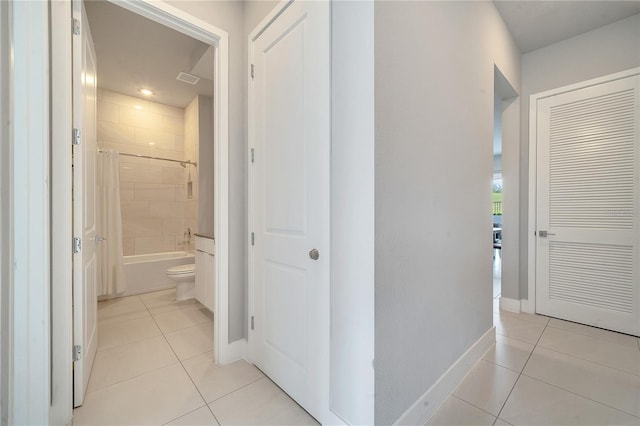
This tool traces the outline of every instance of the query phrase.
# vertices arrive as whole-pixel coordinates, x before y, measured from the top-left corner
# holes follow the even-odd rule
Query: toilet
[[[176,283],[176,301],[182,301],[194,298],[195,296],[195,264],[186,264],[173,267],[166,270],[167,277]]]

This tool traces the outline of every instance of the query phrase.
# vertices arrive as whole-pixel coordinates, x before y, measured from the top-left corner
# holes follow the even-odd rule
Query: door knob
[[[309,257],[313,260],[317,260],[319,257],[319,252],[318,250],[314,248],[309,253]]]

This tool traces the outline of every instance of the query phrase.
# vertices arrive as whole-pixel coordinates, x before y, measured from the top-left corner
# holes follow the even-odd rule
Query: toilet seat
[[[195,272],[195,264],[186,264],[184,265],[180,265],[170,268],[166,270],[166,274],[175,276],[176,275],[183,275],[193,273]]]

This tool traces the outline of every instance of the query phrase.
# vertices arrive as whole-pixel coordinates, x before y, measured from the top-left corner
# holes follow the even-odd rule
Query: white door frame
[[[9,334],[3,353],[8,354],[8,372],[3,371],[2,380],[7,380],[7,395],[3,394],[7,412],[2,412],[0,421],[10,424],[47,424],[52,403],[50,353],[50,234],[49,161],[50,157],[49,110],[49,2],[11,1],[3,11],[8,13],[9,29],[3,29],[2,37],[7,37],[13,52],[12,63],[8,64],[2,61],[3,71],[8,73],[2,87],[9,90],[2,95],[3,110],[12,119],[8,129],[3,125],[3,135],[9,135],[1,150],[10,156],[2,159],[2,167],[9,167],[2,172],[2,188],[8,190],[7,203],[2,203],[2,266],[11,268],[2,271],[8,282],[2,281],[2,292],[11,299],[3,306],[8,307],[8,324],[2,326]]]
[[[253,43],[279,15],[283,13],[295,0],[281,0],[252,31],[248,36],[247,63],[251,65],[254,55]],[[330,379],[329,356],[322,360],[322,410],[323,417],[316,420],[333,424],[344,424],[330,409]],[[255,219],[254,186],[255,173],[253,167],[248,167],[247,218],[248,230],[252,230]],[[251,324],[251,316],[254,304],[254,278],[253,265],[255,261],[252,250],[248,250],[248,267],[247,324]],[[247,81],[248,107],[248,123],[247,150],[250,154],[254,137],[254,118],[251,106],[254,101],[251,77]],[[326,315],[323,315],[322,321],[324,321],[322,335],[318,337],[326,342],[328,355],[330,351],[330,323],[330,313],[329,298],[327,298]],[[252,363],[251,344],[247,349],[247,360]],[[247,245],[251,248],[251,233],[249,232],[247,238]]]
[[[229,180],[228,117],[228,96],[229,38],[227,32],[162,1],[146,0],[108,0],[119,6],[215,47],[214,52],[214,74],[212,78],[214,85],[213,92],[214,128],[214,231],[216,251],[215,262],[215,271],[216,299],[214,329],[214,359],[217,364],[224,365],[244,356],[245,340],[229,343],[228,335],[229,233],[229,197],[228,184]]]
[[[63,51],[53,50],[51,57],[51,80],[60,84],[53,84],[51,88],[51,104],[55,101],[55,108],[51,108],[51,175],[54,177],[51,182],[51,223],[57,224],[51,227],[51,365],[63,365],[70,362],[69,348],[73,346],[73,330],[71,326],[73,320],[72,301],[72,253],[69,249],[69,241],[72,234],[72,170],[71,166],[72,148],[69,137],[72,131],[72,48]],[[73,373],[65,368],[54,368],[52,372],[52,397],[53,403],[49,417],[51,424],[66,424],[71,421],[73,409]],[[72,7],[71,0],[50,2],[51,14],[51,22],[70,22],[72,18]],[[57,46],[72,46],[72,34],[67,27],[52,25],[50,33],[52,47]]]
[[[527,313],[536,313],[536,264],[537,258],[536,247],[537,235],[536,237],[537,211],[537,109],[538,101],[544,98],[612,81],[621,79],[635,75],[640,74],[640,67],[627,70],[597,78],[558,88],[530,95],[529,116],[529,189],[528,234],[528,296]]]

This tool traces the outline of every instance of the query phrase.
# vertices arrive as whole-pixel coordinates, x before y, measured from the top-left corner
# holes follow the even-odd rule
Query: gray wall
[[[633,16],[572,38],[526,54],[522,56],[521,125],[520,202],[520,299],[528,299],[528,265],[527,256],[528,192],[529,108],[529,97],[533,94],[640,66],[640,15]]]
[[[198,166],[197,170],[198,188],[197,198],[198,206],[198,225],[197,229],[200,234],[205,235],[214,235],[214,164],[213,125],[212,121],[213,111],[212,97],[208,96],[198,95]]]
[[[375,5],[375,386],[375,420],[377,424],[390,424],[396,420],[475,342],[492,326],[491,186],[493,150],[494,63],[515,88],[519,88],[520,55],[500,16],[491,2],[380,2]]]
[[[243,3],[236,1],[183,1],[169,0],[170,4],[229,33],[229,187],[229,323],[229,342],[246,337],[246,317],[245,310],[246,288],[246,269],[245,265],[246,253],[246,139],[245,104],[246,70],[245,66],[246,44],[244,36]]]

